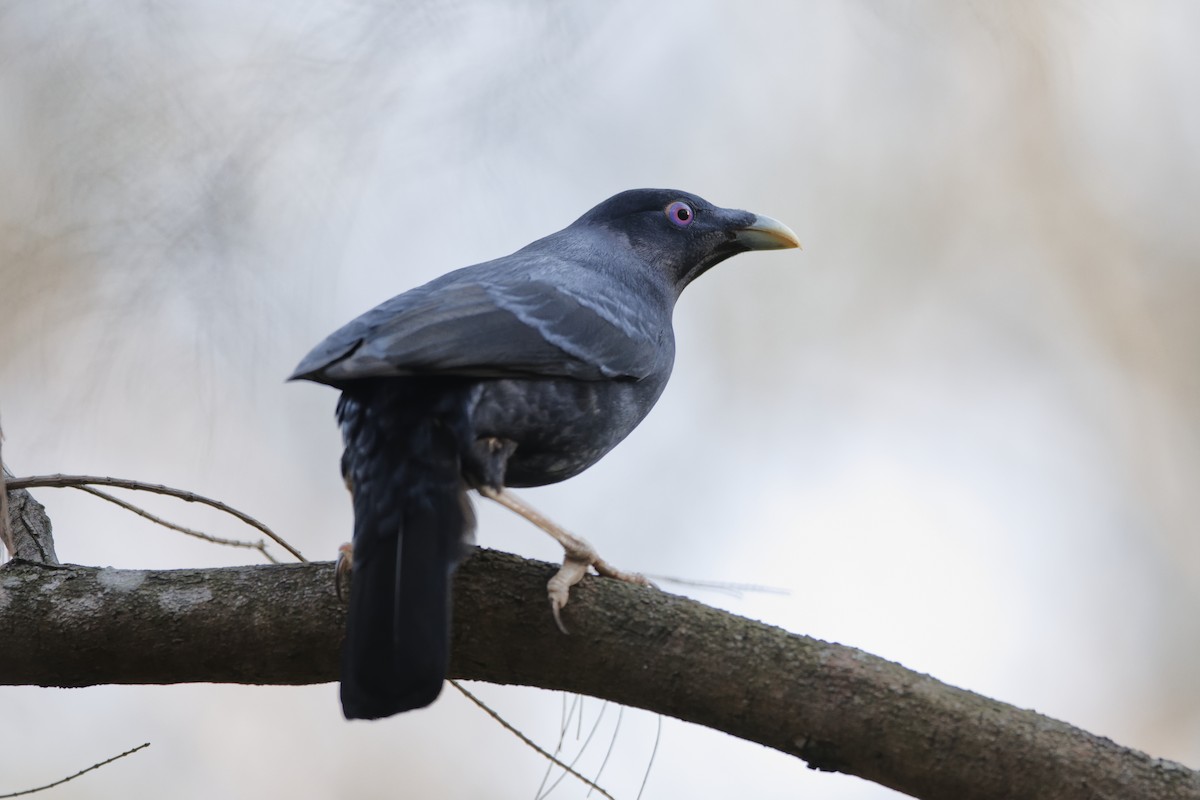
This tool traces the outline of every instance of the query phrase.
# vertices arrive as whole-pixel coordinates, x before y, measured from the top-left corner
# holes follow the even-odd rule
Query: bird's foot
[[[550,535],[565,549],[563,565],[547,584],[548,597],[555,622],[564,635],[568,632],[561,618],[561,610],[568,602],[570,588],[581,580],[591,566],[599,575],[639,585],[654,587],[653,583],[642,575],[617,569],[602,559],[592,545],[584,539],[574,535],[557,525],[507,491],[484,486],[479,489],[480,493],[519,514]]]
[[[647,587],[656,588],[654,583],[641,574],[619,570],[601,558],[592,545],[583,538],[571,534],[559,528],[562,538],[555,536],[564,547],[565,551],[563,565],[547,584],[548,595],[553,617],[558,628],[565,634],[569,633],[561,619],[561,609],[568,603],[570,587],[579,582],[587,573],[589,567],[594,568],[599,575],[610,578]]]
[[[344,587],[348,585],[351,578],[353,566],[353,544],[348,542],[341,545],[338,549],[338,555],[335,566],[335,588],[339,601],[346,602]]]

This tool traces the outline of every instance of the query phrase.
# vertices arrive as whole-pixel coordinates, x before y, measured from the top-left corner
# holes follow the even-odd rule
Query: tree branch
[[[1200,798],[1200,773],[1123,747],[1051,719],[961,690],[855,649],[799,636],[651,589],[590,577],[574,588],[564,614],[572,634],[558,632],[546,605],[545,582],[556,566],[482,550],[463,564],[456,582],[452,676],[583,693],[691,721],[798,756],[814,768],[854,774],[921,798],[964,800],[992,798],[1155,798]],[[334,593],[331,563],[198,570],[148,571],[39,566],[15,560],[0,570],[0,684],[79,686],[112,683],[230,682],[260,684],[303,684],[335,680],[344,612]]]
[[[284,548],[300,562],[308,561],[299,551],[263,523],[243,512],[226,504],[191,491],[129,479],[101,476],[53,474],[49,475],[20,477],[8,476],[7,483],[8,490],[42,487],[53,488],[72,488],[84,490],[130,509],[128,505],[104,493],[94,491],[91,487],[101,485],[170,496],[191,503],[196,503],[210,507],[234,517],[245,524],[258,530]],[[163,521],[140,510],[134,511],[161,524]],[[229,544],[229,540],[214,540],[222,544]],[[200,533],[200,538],[214,539]],[[193,535],[197,532],[183,531]]]
[[[25,490],[17,490],[10,486],[12,476],[0,455],[0,544],[9,556],[45,564],[55,565],[59,564],[54,547],[51,523],[43,507]],[[4,439],[3,430],[0,428],[0,447]]]
[[[8,525],[3,544],[12,558],[50,565],[59,564],[53,539],[51,522],[42,505],[24,489],[6,491],[7,502],[4,506]]]

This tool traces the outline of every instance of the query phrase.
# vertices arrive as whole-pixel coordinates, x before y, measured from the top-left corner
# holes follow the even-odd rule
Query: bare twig
[[[660,583],[668,583],[719,592],[733,597],[740,598],[746,593],[789,595],[791,590],[783,588],[756,584],[709,581],[651,574],[645,574],[645,577]]]
[[[608,792],[539,746],[502,718],[463,686],[457,680],[450,680],[449,683],[511,733],[519,738],[522,742],[535,751],[610,800],[616,800]]]
[[[258,550],[270,563],[280,563],[267,551],[265,541],[252,542],[219,537],[176,524],[161,518],[135,505],[93,487],[81,485],[76,488],[119,506],[155,523],[172,530],[213,543],[227,546]]]
[[[636,800],[640,800],[644,792],[655,760],[661,737],[662,727],[662,716],[660,713],[657,717],[657,725],[656,736],[652,751],[642,783],[637,796]]]
[[[570,767],[574,767],[583,755],[599,727],[602,721],[608,705],[608,701],[604,701],[601,706],[601,709],[587,737],[581,746],[578,752],[570,763]],[[542,800],[550,795],[553,790],[558,786],[565,777],[565,773],[561,775],[543,792],[539,792],[536,800]],[[581,709],[579,719],[581,725],[583,713]]]
[[[617,705],[618,713],[611,740],[603,760],[597,770],[594,780],[598,782],[610,758],[620,731],[623,714],[625,707],[621,705]],[[588,797],[592,791],[589,789]]]
[[[45,785],[34,788],[6,794],[0,795],[0,800],[32,794],[58,786],[104,766],[148,747],[151,743],[147,742],[103,761],[90,766],[69,776]]]
[[[134,480],[106,477],[55,474],[51,475],[9,479],[8,484],[9,489],[25,489],[38,487],[53,488],[71,488],[82,489],[89,485],[100,485],[139,491],[143,491],[170,496],[189,502],[200,503],[236,517],[244,523],[259,530],[302,562],[307,562],[306,558],[298,551],[264,524],[252,517],[219,501],[208,498],[189,491]]]
[[[563,707],[560,722],[560,730],[553,754],[554,760],[547,764],[542,780],[535,795],[535,800],[539,800],[543,796],[543,792],[552,772],[554,763],[558,763],[557,758],[563,750],[567,732],[582,700],[581,696],[577,694],[570,695],[571,701],[569,710],[567,704],[568,693],[563,693]]]

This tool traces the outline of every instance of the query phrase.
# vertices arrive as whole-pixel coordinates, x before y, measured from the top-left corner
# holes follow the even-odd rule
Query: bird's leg
[[[567,631],[561,619],[561,609],[568,601],[570,587],[579,582],[591,566],[602,576],[645,586],[655,585],[641,574],[627,572],[617,569],[602,559],[590,543],[560,527],[506,490],[482,486],[478,490],[483,496],[500,504],[523,517],[555,539],[565,549],[563,565],[547,584],[548,595],[555,622],[563,633]]]

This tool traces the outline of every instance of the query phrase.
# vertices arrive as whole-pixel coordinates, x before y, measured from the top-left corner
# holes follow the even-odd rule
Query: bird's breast
[[[661,394],[667,379],[666,374],[652,376],[640,381],[580,381],[569,379],[502,379],[479,382],[472,405],[470,426],[476,438],[495,437],[517,443],[508,461],[504,484],[513,488],[546,485],[570,478],[594,464],[628,435],[644,418]]]

